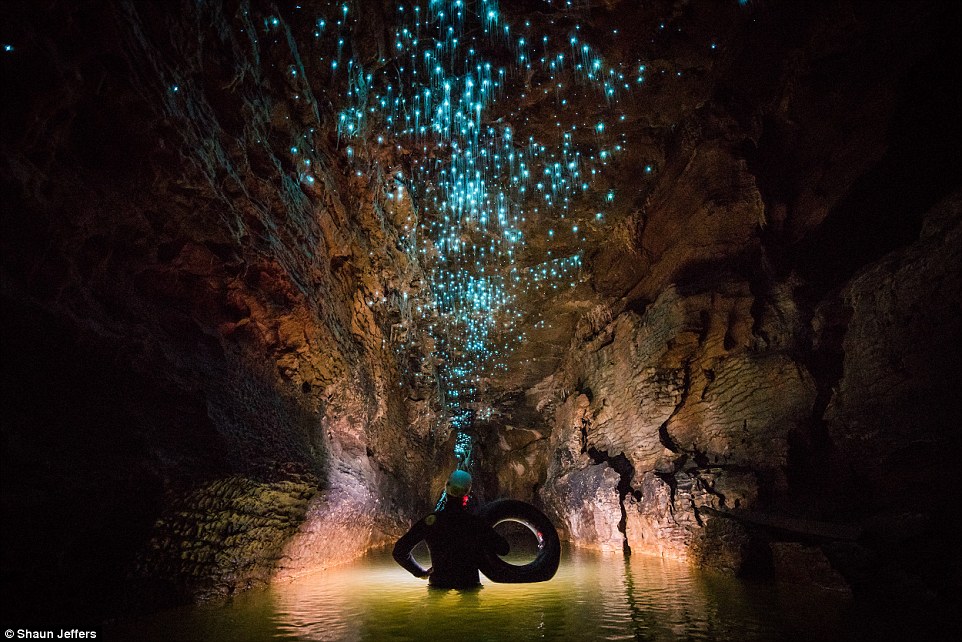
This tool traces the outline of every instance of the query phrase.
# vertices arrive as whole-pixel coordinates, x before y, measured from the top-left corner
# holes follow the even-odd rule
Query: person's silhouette
[[[421,578],[428,578],[431,587],[460,589],[480,586],[479,564],[483,550],[491,550],[500,555],[506,555],[510,548],[508,542],[483,520],[466,509],[467,498],[471,485],[471,476],[466,471],[456,470],[450,477],[445,488],[446,499],[443,508],[428,515],[413,525],[409,531],[397,541],[393,551],[393,557],[399,564],[415,576]],[[425,541],[430,551],[432,567],[426,570],[413,558],[412,551],[421,541]]]

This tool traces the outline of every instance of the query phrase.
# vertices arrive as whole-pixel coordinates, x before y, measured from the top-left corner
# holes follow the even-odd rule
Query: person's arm
[[[393,551],[393,557],[396,562],[410,573],[416,577],[423,578],[430,575],[430,569],[424,569],[414,558],[412,554],[413,549],[424,539],[426,526],[424,518],[413,525],[411,529],[396,542]]]

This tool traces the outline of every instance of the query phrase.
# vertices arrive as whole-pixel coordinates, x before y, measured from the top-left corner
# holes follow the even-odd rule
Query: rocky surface
[[[635,175],[636,199],[612,234],[589,257],[591,290],[559,300],[554,326],[570,327],[568,348],[558,352],[556,368],[530,367],[523,404],[513,404],[505,423],[548,434],[547,469],[513,469],[522,478],[502,481],[503,488],[531,488],[576,545],[662,555],[735,574],[757,573],[811,586],[928,599],[958,585],[957,555],[937,570],[957,521],[937,478],[960,453],[955,425],[959,396],[948,389],[960,372],[959,286],[958,181],[944,175],[947,149],[941,127],[958,134],[937,105],[959,104],[938,52],[948,51],[938,7],[917,5],[910,16],[842,4],[821,6],[787,29],[786,15],[757,14],[742,48],[704,68],[700,80],[714,86],[714,99],[672,115],[670,133],[653,123],[630,134],[659,165],[659,177],[641,179],[641,158],[625,161],[625,176]],[[675,15],[686,30],[697,29],[698,17]],[[744,72],[755,63],[768,71],[758,76]],[[499,463],[518,456],[507,446]],[[914,33],[932,27],[925,44]],[[911,158],[918,164],[908,169],[898,158]]]
[[[768,572],[781,580],[846,592],[879,579],[864,560],[892,554],[897,542],[916,548],[900,553],[899,578],[885,578],[904,594],[918,591],[924,576],[940,587],[952,577],[934,568],[936,551],[945,550],[956,519],[943,513],[949,495],[936,491],[918,497],[919,488],[935,489],[961,445],[952,428],[960,408],[945,374],[959,372],[960,326],[955,311],[962,296],[959,280],[959,196],[951,196],[926,215],[919,240],[872,263],[814,308],[806,304],[796,279],[775,284],[763,298],[753,293],[752,284],[720,274],[669,288],[640,312],[631,309],[584,317],[562,368],[531,391],[529,403],[540,410],[549,429],[549,461],[538,494],[574,544],[591,548],[661,555],[737,574]],[[839,359],[835,369],[826,369],[822,360],[828,351]],[[598,329],[592,318],[612,319]]]
[[[220,479],[191,490],[187,495],[170,500],[171,509],[156,522],[147,553],[136,569],[139,576],[154,581],[162,579],[201,599],[232,594],[270,581],[273,570],[283,558],[285,538],[304,522],[310,502],[317,492],[317,480],[312,478],[269,483],[234,476]]]
[[[407,238],[416,203],[383,197],[410,150],[352,149],[353,166],[336,137],[336,80],[316,62],[326,53],[285,9],[259,2],[159,4],[68,2],[4,4],[17,55],[3,55],[2,217],[3,479],[5,602],[28,614],[52,605],[94,618],[147,600],[152,606],[220,596],[342,562],[390,539],[433,502],[453,461],[453,440],[441,418],[429,337],[413,319],[425,293],[422,267]],[[572,544],[603,550],[662,555],[735,574],[753,573],[837,591],[870,592],[930,603],[958,590],[957,513],[949,475],[959,456],[960,185],[954,167],[959,136],[958,11],[951,3],[712,3],[609,1],[586,9],[581,25],[609,59],[646,62],[651,75],[612,131],[624,135],[626,148],[597,187],[614,193],[601,223],[586,203],[573,204],[572,218],[587,230],[584,246],[550,245],[544,222],[528,222],[525,264],[580,251],[586,260],[576,288],[522,302],[529,340],[486,385],[494,393],[491,415],[477,425],[478,494],[529,499],[549,512]],[[518,105],[519,138],[612,116],[582,96],[563,109],[534,92]],[[353,49],[360,58],[380,55],[387,27],[380,3],[357,3],[366,13]],[[572,22],[563,12],[540,6],[537,19],[563,36]],[[531,1],[502,2],[508,15],[532,11]],[[614,28],[646,37],[609,38]]]
[[[962,407],[952,379],[945,376],[960,370],[958,343],[962,328],[957,305],[962,287],[962,277],[956,267],[962,265],[962,202],[957,194],[934,209],[925,219],[919,241],[904,251],[892,254],[860,271],[835,298],[818,310],[815,341],[825,341],[839,306],[848,320],[841,343],[842,352],[841,375],[824,412],[827,434],[856,477],[874,492],[868,499],[873,506],[937,508],[908,489],[938,485],[939,471],[951,466],[951,457],[960,441],[958,435],[946,434],[943,428],[957,421]],[[894,480],[889,472],[896,467],[906,472]]]
[[[351,559],[401,533],[434,499],[421,482],[434,474],[449,431],[438,422],[428,345],[408,324],[422,277],[417,260],[403,249],[402,210],[383,199],[383,175],[349,173],[326,126],[331,107],[285,76],[288,64],[299,64],[297,45],[282,38],[252,43],[238,38],[227,22],[240,18],[221,5],[122,5],[77,2],[56,7],[25,3],[5,8],[19,45],[3,62],[3,215],[4,386],[5,398],[3,512],[27,516],[4,536],[3,569],[25,569],[4,582],[4,599],[28,609],[56,608],[65,598],[84,618],[118,610],[131,601],[149,601],[151,606],[220,596]],[[290,145],[303,145],[303,168],[289,167]],[[58,583],[63,597],[39,598]],[[87,513],[82,507],[93,500],[105,508]],[[195,20],[210,26],[198,38]]]

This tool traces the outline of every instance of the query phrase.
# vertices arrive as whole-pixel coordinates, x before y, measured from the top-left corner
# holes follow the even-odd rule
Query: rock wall
[[[551,438],[555,455],[547,477],[557,479],[545,491],[562,495],[569,476],[588,465],[610,462],[617,456],[627,459],[622,502],[628,494],[639,515],[625,515],[631,529],[622,528],[632,549],[672,550],[674,556],[684,556],[691,543],[692,526],[700,525],[697,510],[686,525],[674,525],[675,505],[744,508],[755,504],[761,484],[784,489],[790,435],[804,430],[816,398],[815,386],[807,370],[783,352],[761,349],[751,338],[753,298],[747,283],[724,280],[719,283],[669,289],[641,314],[626,310],[596,335],[583,338],[558,384],[566,396],[555,412],[555,429]],[[672,506],[667,513],[661,507],[667,497]],[[589,533],[582,539],[590,546],[595,538]],[[559,509],[565,503],[557,499],[550,501]],[[658,532],[657,538],[643,535]]]
[[[717,99],[691,111],[661,139],[661,175],[639,188],[635,208],[610,242],[588,259],[595,296],[579,302],[583,312],[560,368],[526,391],[526,404],[505,422],[547,433],[547,469],[516,470],[517,478],[500,480],[504,489],[536,488],[531,496],[554,515],[570,541],[583,547],[656,554],[740,574],[755,572],[835,590],[873,592],[925,600],[958,588],[957,559],[947,539],[957,526],[950,492],[935,479],[961,454],[957,434],[958,396],[948,389],[960,374],[959,282],[958,183],[941,169],[950,154],[944,132],[959,133],[942,108],[959,101],[941,57],[956,48],[936,7],[916,5],[908,21],[891,7],[880,10],[837,4],[813,11],[788,28],[788,15],[760,15],[743,49],[711,77]],[[768,74],[755,77],[746,69],[763,58]],[[503,444],[499,461],[510,461],[518,452]],[[657,148],[658,138],[647,131],[637,136]],[[886,54],[871,34],[884,34]],[[948,566],[939,568],[936,559],[949,554]],[[899,158],[913,158],[912,168],[899,165]]]
[[[3,430],[3,498],[5,514],[21,516],[4,537],[4,599],[18,610],[70,607],[88,619],[148,600],[151,606],[218,596],[345,561],[395,536],[433,500],[419,482],[432,475],[449,434],[439,429],[428,343],[411,325],[411,307],[420,300],[421,267],[403,241],[402,212],[383,197],[387,159],[373,159],[370,173],[348,172],[336,140],[330,104],[314,95],[330,79],[317,72],[308,83],[296,41],[304,41],[278,16],[277,30],[262,34],[273,7],[211,4],[76,3],[23,3],[7,9],[17,53],[3,58],[3,225],[4,393],[13,399]]]
[[[220,596],[349,559],[395,535],[432,502],[451,463],[452,437],[440,427],[430,339],[415,323],[413,309],[429,295],[409,233],[414,202],[384,197],[406,160],[403,150],[344,148],[337,135],[336,99],[348,82],[330,66],[335,39],[315,40],[311,22],[290,19],[298,9],[257,2],[112,3],[77,1],[7,3],[3,21],[16,50],[3,54],[2,159],[3,442],[4,602],[25,615],[101,617],[136,602],[154,605]],[[529,264],[566,253],[584,253],[583,283],[532,314],[531,339],[501,380],[503,411],[478,429],[479,491],[540,502],[577,546],[671,556],[734,573],[758,571],[841,590],[901,586],[901,595],[940,596],[958,588],[954,500],[944,474],[958,458],[959,292],[959,180],[953,171],[959,135],[958,10],[952,3],[641,3],[612,1],[590,8],[585,23],[607,59],[649,65],[644,85],[619,119],[625,149],[596,188],[616,193],[589,246],[548,245],[549,232],[530,222]],[[548,91],[505,106],[537,138],[599,117],[593,96],[574,96],[564,111]],[[377,65],[390,35],[380,3],[362,3],[350,55]],[[559,15],[544,17],[563,38],[569,23]],[[600,37],[615,28],[652,39]],[[506,13],[530,11],[529,3],[504,2]]]
[[[871,264],[811,312],[809,326],[799,323],[790,283],[780,283],[763,303],[751,291],[750,284],[725,277],[669,288],[641,313],[627,309],[595,333],[586,323],[571,346],[567,363],[533,397],[550,421],[549,462],[540,496],[576,545],[603,550],[625,550],[674,558],[735,573],[759,571],[800,580],[801,570],[817,555],[825,572],[808,580],[826,588],[848,590],[840,570],[847,572],[847,581],[861,587],[879,578],[864,559],[881,560],[903,546],[899,555],[899,590],[912,593],[926,578],[946,575],[933,566],[932,551],[946,550],[957,519],[945,511],[950,493],[938,490],[940,477],[960,451],[955,424],[960,404],[949,388],[960,370],[958,305],[962,295],[958,271],[960,203],[955,195],[927,215],[920,240]],[[837,380],[811,356],[828,349],[826,342],[840,343],[841,373]],[[820,401],[820,376],[831,379],[828,405]],[[797,347],[807,337],[812,342],[806,351]]]

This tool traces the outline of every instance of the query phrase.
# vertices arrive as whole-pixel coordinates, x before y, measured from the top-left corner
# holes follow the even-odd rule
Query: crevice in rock
[[[705,524],[701,516],[699,508],[693,500],[689,500],[689,505],[691,509],[693,515],[696,522],[699,527],[704,527]]]
[[[580,434],[581,442],[581,453],[584,454],[588,453],[588,440],[587,429],[590,424],[590,420],[583,417],[581,420]]]
[[[642,298],[635,298],[625,304],[625,311],[629,311],[634,313],[641,317],[644,315],[651,303],[649,300]]]
[[[707,382],[702,391],[701,395],[701,399],[705,400],[712,383],[715,381],[716,375],[714,370],[709,368],[703,370],[704,375]]]
[[[822,488],[825,477],[825,466],[829,465],[834,447],[824,415],[844,374],[843,368],[845,356],[843,342],[852,313],[851,308],[841,300],[823,303],[819,312],[822,328],[806,349],[799,349],[798,359],[811,375],[815,383],[816,393],[810,416],[800,431],[793,431],[788,434],[788,480],[793,494],[807,505],[807,510],[819,514],[841,494]]]
[[[680,454],[684,451],[672,438],[668,430],[668,426],[673,418],[684,406],[690,393],[691,381],[691,360],[686,360],[683,365],[683,383],[681,393],[681,397],[673,410],[669,416],[659,427],[658,432],[660,442],[665,448],[674,453]]]
[[[692,461],[696,464],[694,469],[706,469],[711,465],[707,453],[694,447],[689,453]]]
[[[620,511],[621,516],[617,527],[623,536],[623,551],[625,555],[630,555],[631,551],[627,538],[627,513],[625,505],[625,499],[629,494],[636,495],[631,483],[634,473],[634,466],[623,452],[611,457],[607,451],[602,451],[592,446],[588,446],[586,452],[595,464],[606,464],[619,474],[619,481],[617,487]]]
[[[661,472],[655,471],[653,474],[669,487],[669,510],[672,515],[674,515],[674,507],[677,494],[677,480],[674,472]]]
[[[827,542],[857,542],[863,535],[862,526],[806,519],[761,511],[730,509],[720,510],[705,506],[700,509],[703,514],[728,519],[766,531],[782,541],[794,541],[813,544],[821,544]]]
[[[811,437],[814,448],[825,448],[830,446],[830,440],[823,417],[833,394],[835,388],[842,379],[845,354],[843,345],[844,339],[852,313],[852,308],[840,301],[831,306],[829,313],[834,316],[819,338],[819,343],[806,356],[805,365],[816,381],[817,393],[812,413],[812,428]]]
[[[661,424],[658,431],[661,444],[667,449],[675,453],[682,453],[681,447],[672,439],[668,431],[668,422],[667,420]]]
[[[764,328],[764,315],[769,296],[768,287],[762,284],[760,279],[751,279],[749,282],[749,289],[753,296],[749,312],[752,318],[752,326],[751,330],[752,336],[757,337],[767,346],[771,344],[771,339],[768,333]]]
[[[698,343],[703,345],[709,335],[711,316],[710,311],[706,309],[702,309],[699,313],[699,318],[700,326],[698,338]]]

